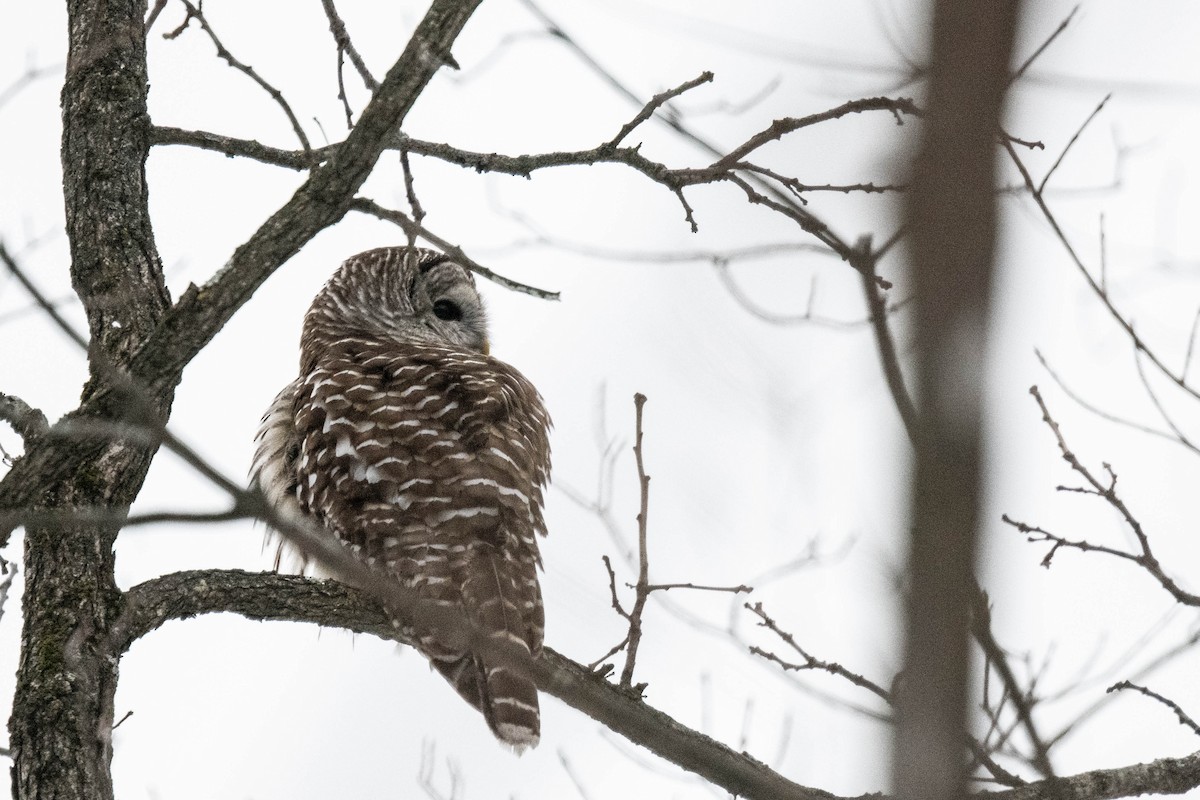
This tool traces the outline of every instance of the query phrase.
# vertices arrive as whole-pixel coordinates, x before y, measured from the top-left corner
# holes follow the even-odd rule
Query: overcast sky
[[[548,645],[586,664],[622,638],[600,556],[610,554],[623,581],[634,534],[633,392],[645,393],[651,566],[655,580],[756,586],[753,595],[817,657],[841,663],[887,686],[897,669],[896,589],[905,543],[908,446],[883,382],[869,328],[771,322],[751,313],[864,320],[858,276],[837,260],[797,248],[813,240],[724,184],[688,190],[700,231],[692,234],[672,193],[623,167],[567,168],[521,180],[413,158],[415,182],[429,228],[508,277],[563,293],[561,302],[542,301],[481,282],[493,321],[493,353],[517,366],[539,387],[556,422],[544,574]],[[442,795],[466,798],[711,797],[707,787],[547,697],[541,747],[518,760],[495,743],[483,722],[409,649],[337,631],[219,616],[169,624],[136,644],[122,664],[113,769],[122,799],[415,797],[423,763]],[[1073,389],[1099,408],[1164,429],[1139,380],[1130,345],[1026,199],[1006,198],[993,348],[989,354],[990,478],[982,581],[992,596],[999,640],[1042,672],[1040,691],[1080,690],[1044,710],[1043,729],[1053,732],[1119,680],[1182,640],[1198,623],[1134,566],[1100,556],[1063,553],[1042,570],[1044,551],[998,521],[1002,511],[1070,537],[1130,547],[1129,531],[1098,500],[1054,493],[1072,480],[1027,390],[1039,383],[1081,459],[1112,464],[1165,565],[1196,589],[1197,460],[1182,447],[1104,421],[1071,401],[1037,362],[1037,347]],[[1088,2],[1011,96],[1008,132],[1047,147],[1024,156],[1040,177],[1107,93],[1114,95],[1055,174],[1048,197],[1086,266],[1098,274],[1103,216],[1107,286],[1121,308],[1173,365],[1182,364],[1200,295],[1200,244],[1188,233],[1200,213],[1200,12],[1185,2]],[[731,4],[682,0],[543,0],[540,8],[641,99],[713,70],[716,79],[675,104],[689,126],[718,145],[734,146],[778,117],[811,114],[866,95],[921,96],[905,76],[923,59],[924,6],[905,2]],[[653,705],[763,760],[798,782],[845,795],[886,789],[888,728],[869,715],[887,712],[874,696],[827,675],[785,676],[721,631],[782,651],[727,594],[671,593],[672,610],[652,601],[637,675]],[[440,71],[403,126],[409,135],[485,152],[518,154],[591,147],[609,139],[638,110],[515,0],[489,0],[472,19],[453,50],[462,72]],[[312,296],[345,256],[404,238],[386,223],[351,215],[280,269],[185,372],[170,427],[230,477],[246,474],[260,413],[296,372],[300,320]],[[66,12],[56,2],[0,5],[0,92],[31,66],[46,72],[0,105],[0,236],[52,297],[70,296],[58,155]],[[173,296],[208,279],[303,179],[293,171],[183,148],[158,148],[147,163],[156,236]],[[344,136],[334,49],[319,2],[209,2],[204,11],[227,47],[285,93],[314,145]],[[170,2],[150,35],[150,112],[155,123],[298,147],[287,118],[255,84],[220,61],[198,26],[165,41],[184,13]],[[760,161],[811,184],[900,182],[919,128],[881,112],[828,123],[763,148]],[[86,370],[83,356],[34,311],[14,281],[0,275],[0,387],[57,417],[75,406]],[[260,525],[130,529],[118,539],[118,581],[123,587],[178,569],[270,567]],[[1122,698],[1063,744],[1054,764],[1062,775],[1196,750],[1169,712],[1142,698]],[[338,7],[372,71],[382,76],[400,52],[426,4],[340,1]],[[808,207],[849,241],[865,233],[883,242],[899,224],[893,197],[811,193]],[[158,455],[137,509],[215,509],[222,495],[167,453]],[[703,166],[706,155],[654,120],[631,135],[647,156],[673,166]],[[1177,659],[1147,680],[1200,715],[1196,654]],[[1071,11],[1069,2],[1028,2],[1018,58],[1029,55]],[[11,595],[0,623],[0,695],[9,703],[19,641],[19,604]],[[620,445],[611,502],[617,535],[570,497],[595,499],[606,447]],[[386,206],[406,208],[397,157],[386,154],[364,191]],[[723,274],[700,254],[765,244],[787,245],[772,256],[734,260]],[[1151,377],[1183,430],[1197,432],[1196,407]],[[880,266],[905,297],[901,249]],[[359,111],[369,95],[348,70],[351,104]],[[18,453],[19,441],[4,427],[0,444]],[[66,303],[67,316],[85,330],[79,305]]]

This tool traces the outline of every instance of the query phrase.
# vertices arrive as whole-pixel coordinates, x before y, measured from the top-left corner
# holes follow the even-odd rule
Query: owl
[[[550,468],[548,415],[534,386],[516,369],[489,355],[485,312],[471,272],[440,252],[394,246],[368,251],[348,259],[315,298],[303,322],[299,376],[278,394],[261,423],[251,480],[281,512],[309,515],[371,567],[423,598],[459,609],[477,633],[495,644],[536,658],[543,645],[544,614],[537,573],[541,565],[537,536],[547,534],[542,508]],[[467,702],[482,712],[493,734],[519,752],[538,743],[540,732],[538,696],[531,678],[463,648],[462,639],[407,623],[402,608],[390,608],[394,623]]]

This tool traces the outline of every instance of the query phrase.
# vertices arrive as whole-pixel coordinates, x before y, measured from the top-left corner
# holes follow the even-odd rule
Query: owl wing
[[[297,466],[300,503],[371,564],[387,571],[426,599],[462,607],[479,633],[489,637],[495,649],[515,649],[511,658],[527,657],[541,650],[544,621],[536,570],[540,563],[536,535],[545,533],[541,496],[549,470],[548,417],[534,387],[513,368],[487,356],[430,345],[379,346],[364,341],[320,361],[298,387],[295,403],[296,428],[301,445]],[[409,630],[421,648],[467,700],[481,709],[498,738],[520,747],[536,743],[538,731],[537,691],[526,676],[439,641],[436,631]]]

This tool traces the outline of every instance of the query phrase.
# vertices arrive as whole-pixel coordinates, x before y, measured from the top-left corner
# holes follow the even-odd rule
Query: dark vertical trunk
[[[111,799],[111,735],[117,665],[106,638],[123,600],[114,582],[113,546],[120,518],[141,487],[153,450],[108,435],[94,439],[43,438],[25,458],[47,464],[61,460],[41,450],[63,448],[84,454],[76,467],[37,487],[38,508],[63,513],[63,520],[27,526],[25,548],[24,628],[11,730],[14,796],[20,800],[55,798]],[[73,282],[89,319],[91,378],[84,396],[113,389],[115,371],[125,365],[169,305],[148,214],[144,165],[148,147],[147,78],[142,17],[146,3],[135,0],[69,0],[69,55],[62,95],[64,196]],[[171,398],[143,396],[135,402],[124,388],[103,405],[122,415],[136,407],[140,419],[165,416]],[[97,525],[68,523],[70,510],[82,508],[113,511],[113,521]]]
[[[981,492],[982,450],[982,409],[996,217],[994,164],[1002,106],[1018,12],[1017,0],[978,3],[938,0],[934,12],[927,122],[915,168],[908,208],[918,348],[916,459],[912,488],[912,528],[904,683],[900,695],[894,759],[895,785],[899,797],[912,800],[957,800],[967,794],[964,734],[967,726],[968,626]]]

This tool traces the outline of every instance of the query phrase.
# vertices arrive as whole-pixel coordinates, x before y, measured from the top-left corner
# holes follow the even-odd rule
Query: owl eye
[[[442,320],[449,321],[456,321],[462,319],[463,314],[461,308],[451,300],[441,299],[434,303],[432,309],[435,316]]]

